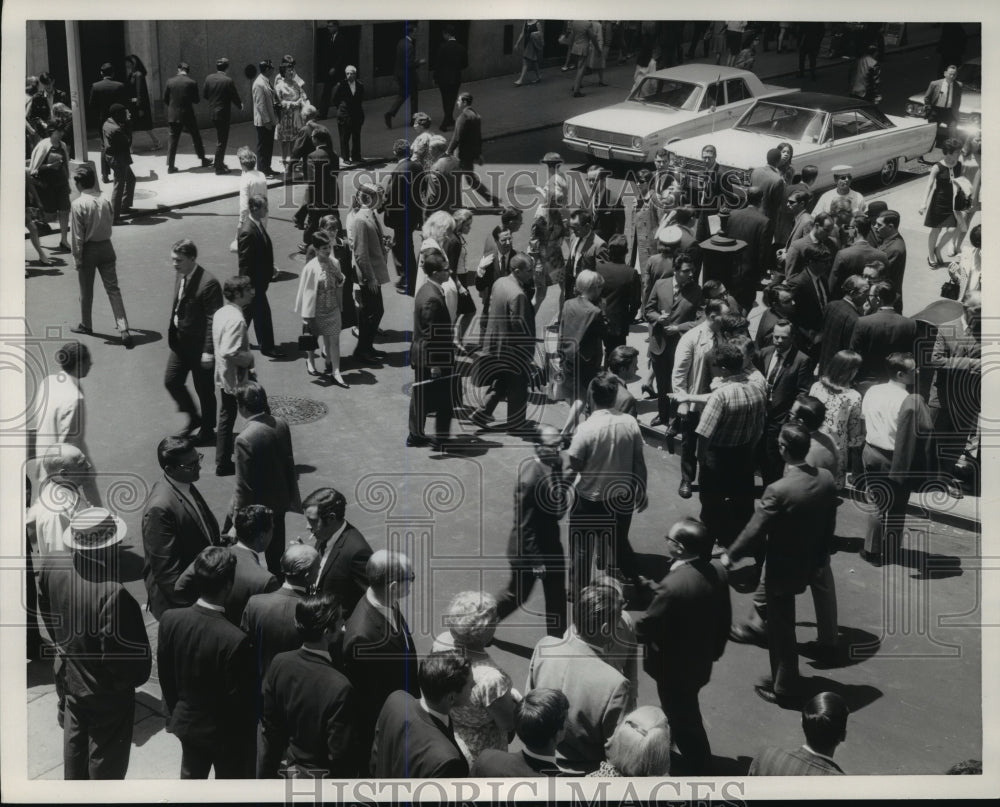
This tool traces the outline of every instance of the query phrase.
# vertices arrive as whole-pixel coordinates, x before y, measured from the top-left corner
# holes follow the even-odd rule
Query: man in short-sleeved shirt
[[[254,365],[253,355],[250,350],[246,323],[243,310],[253,299],[254,291],[249,277],[235,276],[224,281],[223,293],[226,303],[214,315],[212,325],[215,365],[214,381],[220,392],[221,403],[217,428],[216,475],[221,476],[230,475],[236,471],[232,457],[234,446],[233,430],[237,411],[236,388],[247,380]]]

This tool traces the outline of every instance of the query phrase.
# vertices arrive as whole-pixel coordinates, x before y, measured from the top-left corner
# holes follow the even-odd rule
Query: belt
[[[865,445],[885,455],[891,456],[894,454],[894,450],[890,449],[885,449],[870,443],[871,442],[866,442]]]

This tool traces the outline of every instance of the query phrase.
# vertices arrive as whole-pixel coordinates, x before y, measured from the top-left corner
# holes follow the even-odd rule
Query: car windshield
[[[764,102],[756,105],[748,111],[735,128],[739,130],[772,136],[784,140],[795,142],[816,143],[821,133],[826,116],[823,110],[807,109]]]
[[[958,70],[957,78],[966,88],[979,92],[981,87],[981,64],[968,63],[962,65]]]
[[[686,110],[696,110],[701,87],[698,85],[665,78],[647,77],[634,88],[628,99],[632,101],[637,101],[647,104]]]

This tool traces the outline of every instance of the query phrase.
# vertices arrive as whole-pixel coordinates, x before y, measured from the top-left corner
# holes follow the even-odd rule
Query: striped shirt
[[[702,413],[696,432],[711,445],[729,447],[753,444],[762,435],[765,422],[766,394],[759,384],[749,383],[745,374],[728,377],[711,394]]]
[[[72,254],[76,263],[82,263],[82,250],[85,243],[111,240],[114,215],[110,200],[85,190],[71,204],[71,218],[70,216]]]

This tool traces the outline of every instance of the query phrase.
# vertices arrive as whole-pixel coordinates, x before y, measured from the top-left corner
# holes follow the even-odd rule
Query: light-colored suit
[[[690,394],[701,394],[708,391],[709,377],[706,359],[708,351],[715,345],[715,339],[706,320],[682,335],[676,348],[671,383],[674,392],[686,392]],[[702,407],[702,403],[690,402],[690,411],[696,411]]]
[[[259,73],[252,86],[253,118],[254,127],[274,127],[277,123],[277,116],[275,110],[276,99],[274,89],[265,75]]]
[[[350,239],[352,244],[359,283],[364,284],[373,280],[380,285],[390,280],[383,242],[384,233],[374,212],[369,208],[361,208],[354,217],[350,226]]]

